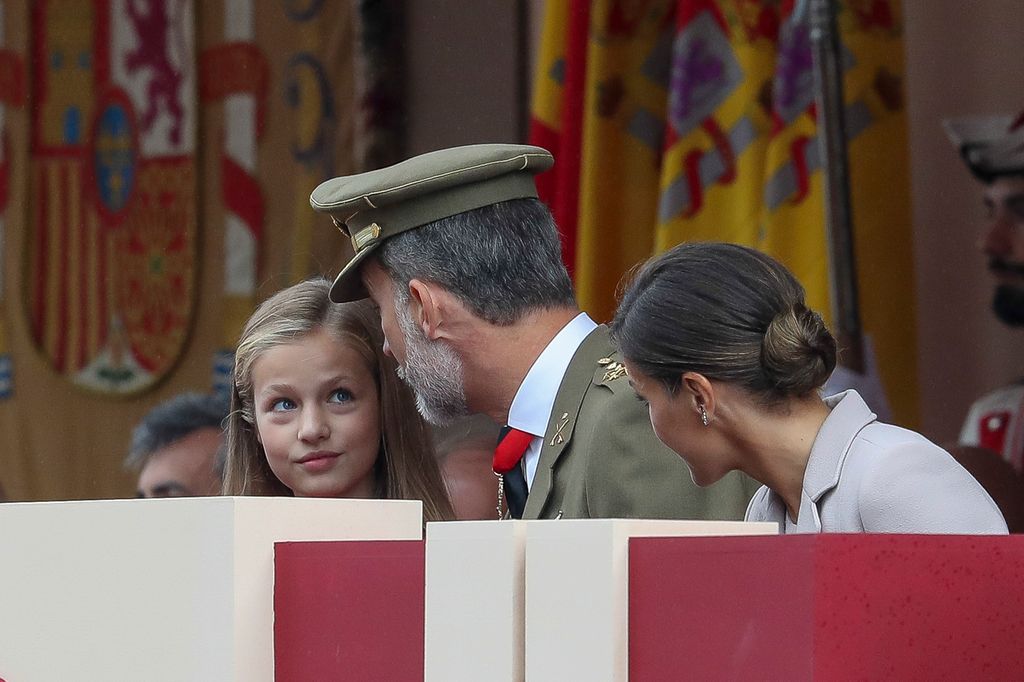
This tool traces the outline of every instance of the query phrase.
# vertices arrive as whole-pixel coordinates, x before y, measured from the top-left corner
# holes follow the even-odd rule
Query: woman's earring
[[[708,415],[705,406],[701,403],[699,406],[700,409],[701,421],[704,427],[707,427],[709,423]]]

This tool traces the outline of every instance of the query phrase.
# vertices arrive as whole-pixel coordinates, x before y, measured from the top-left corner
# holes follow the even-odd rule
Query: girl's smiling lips
[[[340,455],[342,453],[327,451],[315,451],[305,455],[296,462],[308,470],[317,470],[329,468]]]

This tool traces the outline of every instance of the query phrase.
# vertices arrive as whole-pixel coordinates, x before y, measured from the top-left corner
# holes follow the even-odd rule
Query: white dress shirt
[[[521,462],[528,488],[532,486],[538,463],[543,440],[560,385],[572,358],[584,340],[598,325],[585,313],[580,313],[561,329],[545,348],[531,367],[516,393],[509,412],[508,425],[534,436]]]

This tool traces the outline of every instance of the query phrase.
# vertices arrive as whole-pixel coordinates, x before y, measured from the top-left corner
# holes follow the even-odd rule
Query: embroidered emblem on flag
[[[197,124],[193,0],[41,0],[32,6],[33,46],[30,84],[33,99],[30,171],[30,216],[24,293],[33,341],[54,370],[78,385],[105,393],[133,393],[152,387],[171,370],[183,350],[193,319],[196,282],[197,207],[196,146]]]

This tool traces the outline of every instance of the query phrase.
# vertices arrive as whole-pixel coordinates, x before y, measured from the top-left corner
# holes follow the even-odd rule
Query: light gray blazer
[[[880,422],[856,392],[851,390],[824,399],[831,410],[813,444],[804,477],[800,508],[796,525],[789,521],[783,499],[765,486],[759,489],[749,504],[746,515],[747,521],[776,521],[782,533],[847,532],[960,534],[1007,534],[1007,527],[997,506],[978,482],[947,452],[915,432]]]

